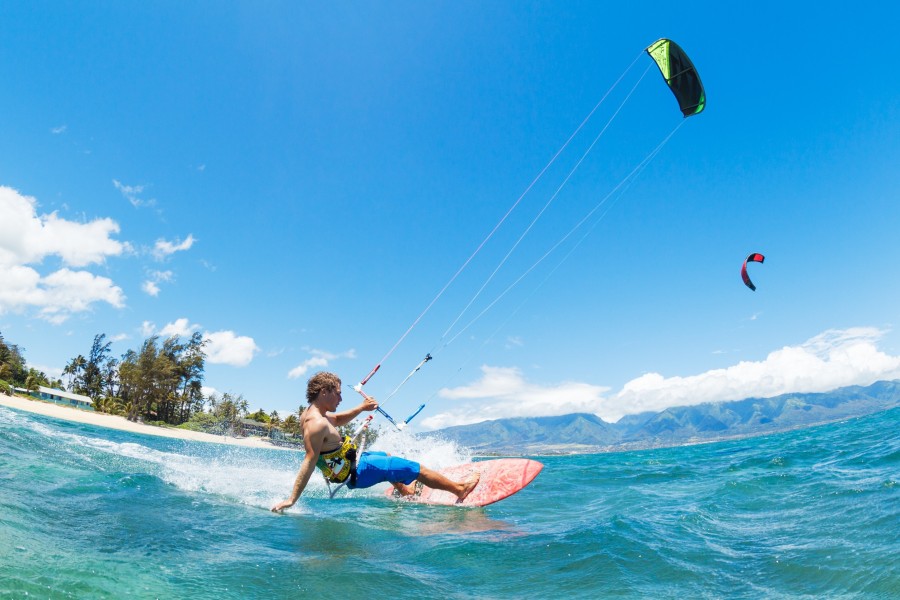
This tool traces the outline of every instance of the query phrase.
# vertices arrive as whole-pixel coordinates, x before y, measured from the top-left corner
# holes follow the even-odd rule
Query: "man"
[[[390,482],[403,496],[414,493],[413,481],[417,481],[430,488],[448,491],[456,495],[461,501],[475,488],[481,476],[476,472],[463,482],[453,481],[444,476],[413,461],[391,456],[382,452],[364,452],[354,461],[355,448],[351,448],[348,440],[343,440],[337,428],[350,422],[362,412],[375,410],[378,406],[374,398],[368,397],[357,407],[340,413],[335,412],[341,401],[341,381],[334,373],[318,372],[308,381],[307,394],[308,408],[304,411],[301,422],[306,453],[294,484],[290,498],[273,506],[271,510],[277,512],[294,505],[305,488],[315,468],[319,466],[330,481],[337,482],[348,481],[349,488],[365,488],[385,481]]]

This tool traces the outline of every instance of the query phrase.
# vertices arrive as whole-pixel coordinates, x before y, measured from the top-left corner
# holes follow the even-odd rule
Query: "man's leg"
[[[480,479],[480,472],[473,473],[464,481],[458,482],[454,481],[439,473],[420,464],[407,461],[410,466],[418,466],[418,475],[415,480],[433,489],[437,489],[447,491],[457,496],[459,500],[463,500],[477,485]],[[415,486],[413,483],[409,484],[405,484],[401,482],[391,482],[391,484],[401,496],[407,496],[415,494]],[[384,453],[384,456],[390,457],[390,454]]]
[[[477,485],[480,479],[480,473],[476,472],[472,473],[465,481],[458,482],[454,481],[435,471],[421,465],[418,478],[416,479],[425,485],[434,489],[438,489],[450,492],[457,496],[462,501]]]

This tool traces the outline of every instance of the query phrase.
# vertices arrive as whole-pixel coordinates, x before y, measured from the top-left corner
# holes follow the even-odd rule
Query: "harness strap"
[[[332,452],[320,454],[317,464],[328,482],[339,483],[345,482],[349,477],[355,479],[357,448],[350,436],[345,436],[344,440],[341,446]]]
[[[324,468],[321,469],[323,473],[329,493],[329,499],[333,499],[336,493],[349,482],[355,487],[357,480],[357,459],[362,455],[366,440],[364,434],[367,430],[373,415],[369,415],[363,422],[354,434],[353,438],[346,436],[341,448],[325,455],[320,455],[319,461],[317,465],[321,468],[323,463],[323,458],[327,458],[342,451],[346,447],[345,455],[348,460],[344,462],[351,464],[347,478],[339,481],[330,479]],[[332,489],[332,482],[338,484]],[[359,439],[358,447],[354,442]]]

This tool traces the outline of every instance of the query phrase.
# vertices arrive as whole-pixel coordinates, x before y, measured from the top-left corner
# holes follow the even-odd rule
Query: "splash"
[[[421,435],[414,435],[406,431],[398,431],[394,429],[381,428],[377,439],[370,449],[385,452],[412,460],[432,469],[441,469],[451,466],[471,462],[472,456],[469,450],[452,441],[435,434]]]

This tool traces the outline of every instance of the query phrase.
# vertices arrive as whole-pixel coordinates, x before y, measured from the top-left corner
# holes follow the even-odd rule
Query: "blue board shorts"
[[[409,484],[416,480],[420,471],[419,463],[395,456],[390,456],[384,452],[362,452],[357,463],[357,485],[347,484],[351,488],[366,488],[384,482]]]

